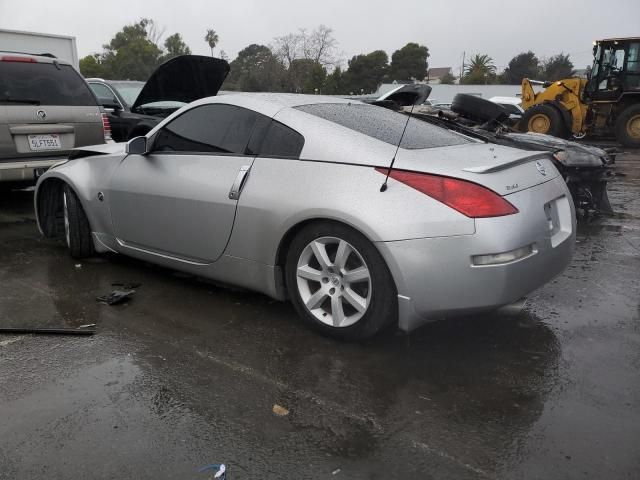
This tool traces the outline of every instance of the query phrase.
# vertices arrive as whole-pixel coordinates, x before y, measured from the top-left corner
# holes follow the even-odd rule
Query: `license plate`
[[[60,139],[59,135],[55,134],[48,134],[44,135],[28,135],[29,146],[32,151],[53,150],[58,150],[62,148]]]

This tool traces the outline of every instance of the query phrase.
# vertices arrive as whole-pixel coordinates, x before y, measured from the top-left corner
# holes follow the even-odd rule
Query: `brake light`
[[[34,58],[30,57],[16,56],[6,55],[8,56],[4,56],[0,57],[0,60],[6,62],[14,62],[33,63],[37,63],[37,62]]]
[[[102,117],[103,131],[105,143],[106,142],[112,141],[111,130],[111,126],[107,114],[103,113],[102,112]]]
[[[394,179],[419,191],[471,218],[480,218],[504,216],[518,213],[517,208],[492,190],[469,181],[448,177],[401,170],[392,170],[389,176]],[[388,168],[375,168],[378,172],[387,175]]]

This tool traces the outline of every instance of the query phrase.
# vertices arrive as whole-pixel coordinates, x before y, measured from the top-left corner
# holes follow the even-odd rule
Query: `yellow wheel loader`
[[[543,133],[565,138],[571,135],[575,138],[592,137],[615,137],[620,144],[629,147],[640,147],[640,37],[629,38],[607,39],[594,42],[593,53],[594,57],[593,66],[587,78],[573,78],[550,82],[537,82],[525,78],[522,82],[522,106],[525,111],[519,123],[519,130]],[[534,84],[543,84],[545,89],[535,94]]]

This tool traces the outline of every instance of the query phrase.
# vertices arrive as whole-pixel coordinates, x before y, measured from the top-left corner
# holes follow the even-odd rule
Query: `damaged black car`
[[[229,64],[224,60],[211,57],[195,55],[183,55],[171,59],[159,66],[153,73],[147,82],[123,80],[107,80],[99,78],[90,78],[86,80],[98,99],[98,103],[106,110],[111,126],[112,138],[117,142],[123,142],[135,137],[145,135],[163,119],[186,104],[202,98],[216,95],[229,72]]]
[[[405,89],[401,95],[378,99],[372,103],[385,107],[403,111],[417,118],[487,142],[533,151],[548,151],[553,153],[554,163],[568,185],[578,213],[584,216],[596,213],[613,214],[607,191],[607,183],[614,176],[615,148],[605,149],[538,133],[521,133],[514,129],[509,113],[500,105],[473,95],[465,94],[458,94],[454,97],[450,110],[424,105],[424,100],[432,88],[422,84],[420,88]]]

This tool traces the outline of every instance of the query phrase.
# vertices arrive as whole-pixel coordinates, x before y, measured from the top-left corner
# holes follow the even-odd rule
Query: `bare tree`
[[[305,34],[305,30],[300,30],[300,33],[293,33],[280,37],[274,38],[274,45],[271,49],[279,60],[288,68],[290,67],[292,62],[303,57],[303,50],[302,46],[304,42]]]
[[[325,25],[320,25],[306,37],[305,48],[306,50],[305,57],[311,59],[324,66],[334,65],[337,60],[337,41],[333,36],[333,30]]]
[[[311,60],[325,67],[329,66],[333,66],[338,63],[337,52],[337,41],[333,36],[333,30],[325,25],[320,25],[315,30],[308,32],[304,29],[300,29],[297,33],[293,33],[280,37],[274,38],[274,45],[272,49],[281,62],[288,68],[290,67],[292,62],[299,59]]]
[[[153,19],[143,19],[145,22],[145,26],[147,30],[147,38],[153,43],[160,48],[160,41],[166,31],[166,27],[159,27]]]

